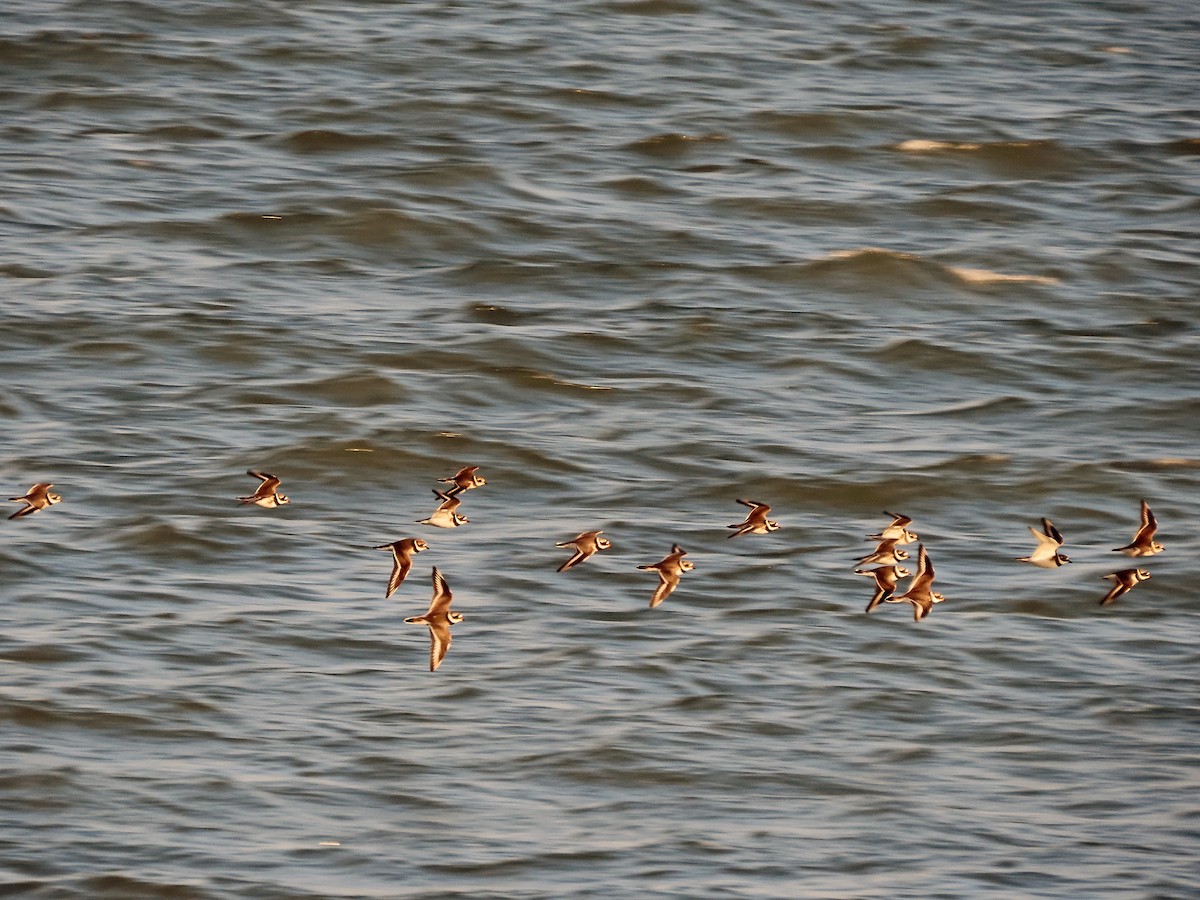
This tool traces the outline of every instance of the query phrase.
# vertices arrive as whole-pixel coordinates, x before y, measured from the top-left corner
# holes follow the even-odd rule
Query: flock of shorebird
[[[908,528],[913,521],[910,517],[884,511],[892,519],[891,524],[867,538],[878,542],[874,551],[858,560],[858,565],[872,565],[876,568],[856,568],[854,573],[875,579],[875,590],[865,610],[869,613],[882,603],[911,603],[915,621],[922,621],[945,596],[932,590],[935,571],[924,544],[918,544],[916,574],[902,565],[911,555],[901,547],[919,541],[919,535]],[[430,638],[430,671],[437,671],[451,644],[451,625],[464,621],[464,615],[451,609],[452,593],[441,571],[432,567],[433,596],[425,614],[404,618],[405,623],[428,626]],[[468,466],[437,482],[449,487],[433,491],[440,503],[431,515],[417,523],[443,528],[455,528],[469,523],[469,519],[459,512],[461,493],[487,485],[477,466]],[[695,568],[682,547],[674,543],[669,554],[659,562],[636,567],[656,572],[659,582],[650,600],[650,609],[658,606],[677,588],[683,574]],[[1030,555],[1016,560],[1043,568],[1055,568],[1071,562],[1061,551],[1063,536],[1048,518],[1042,518],[1042,530],[1028,528],[1038,544]],[[374,547],[392,553],[393,563],[384,598],[390,598],[413,568],[412,556],[429,548],[425,540],[409,537]],[[1165,549],[1155,538],[1158,524],[1146,501],[1142,499],[1140,526],[1131,543],[1113,550],[1134,557],[1149,557]],[[565,572],[612,545],[600,530],[588,531],[556,545],[574,552],[556,571]],[[750,508],[743,522],[729,524],[731,538],[749,534],[766,534],[780,529],[779,523],[769,518],[771,506],[739,497],[737,502]],[[291,501],[280,491],[281,479],[267,472],[246,471],[261,482],[252,494],[236,498],[240,503],[275,509]],[[23,518],[62,501],[61,495],[51,492],[52,483],[36,483],[22,496],[9,499],[26,504],[9,518]],[[1106,606],[1152,575],[1146,570],[1135,566],[1102,576],[1115,584],[1098,603]],[[896,594],[898,580],[911,577],[906,591]]]
[[[898,579],[911,576],[909,570],[901,565],[911,555],[898,547],[917,541],[920,536],[906,527],[912,523],[912,518],[884,511],[894,519],[886,529],[867,537],[878,541],[875,551],[859,560],[859,565],[876,564],[874,569],[855,568],[856,574],[875,578],[876,589],[866,608],[868,614],[882,602],[897,603],[909,602],[913,607],[914,619],[919,622],[928,615],[935,604],[946,600],[943,595],[932,590],[934,569],[924,545],[919,543],[917,570],[904,594],[895,594]],[[1065,539],[1048,518],[1042,518],[1042,531],[1030,526],[1029,531],[1037,541],[1037,546],[1029,555],[1015,560],[1043,568],[1057,568],[1072,561],[1060,551]],[[1131,543],[1113,550],[1134,557],[1148,557],[1163,551],[1164,547],[1156,540],[1157,522],[1147,502],[1143,498],[1140,508],[1140,526]],[[1141,582],[1152,578],[1148,570],[1136,566],[1102,576],[1115,584],[1099,602],[1101,606],[1109,605]]]

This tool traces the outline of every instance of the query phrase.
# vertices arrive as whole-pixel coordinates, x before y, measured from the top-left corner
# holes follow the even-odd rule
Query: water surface
[[[1198,891],[1197,614],[1185,562],[1197,554],[1198,415],[1196,12],[1190,4],[1057,2],[1034,13],[988,5],[638,2],[285,6],[196,0],[184,5],[11,3],[0,38],[0,235],[1,479],[12,496],[51,480],[64,503],[2,528],[0,884],[8,895],[55,898],[1190,896]],[[852,571],[887,508],[913,516],[947,599],[922,624],[896,605],[863,615],[871,585]],[[1146,497],[1163,526],[1150,580],[1110,607],[1098,607]],[[401,620],[425,609],[433,564],[445,573],[465,620],[440,671],[429,673],[427,636]],[[433,510],[435,480],[477,463],[489,484],[463,497],[470,525],[449,532],[415,524]],[[1053,572],[1020,565],[1042,515],[1063,530],[1073,563]],[[679,542],[697,567],[661,608],[647,610],[655,562]],[[406,584],[385,601],[389,558],[370,546],[408,535],[430,542]],[[727,541],[741,496],[771,503],[781,531]],[[559,541],[602,527],[615,547],[561,576]],[[279,473],[293,502],[277,511],[236,505],[255,485],[246,468]]]

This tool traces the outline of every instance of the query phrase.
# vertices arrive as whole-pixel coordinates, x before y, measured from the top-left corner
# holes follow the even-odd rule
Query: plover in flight
[[[1099,605],[1103,606],[1111,604],[1118,598],[1129,592],[1137,583],[1151,579],[1151,573],[1145,569],[1137,568],[1130,568],[1103,576],[1103,578],[1114,582],[1112,589],[1099,601]]]
[[[437,509],[427,518],[419,521],[419,523],[442,528],[453,528],[470,523],[466,515],[458,514],[457,510],[462,501],[456,496],[434,489],[433,493],[442,501]]]
[[[909,577],[910,573],[907,568],[899,566],[883,566],[873,569],[856,569],[855,574],[875,578],[876,590],[865,610],[868,614],[882,602],[894,593],[899,578]]]
[[[461,469],[454,475],[448,478],[438,479],[439,483],[446,483],[454,485],[446,491],[450,495],[455,495],[461,492],[486,485],[486,478],[477,474],[479,466],[469,466]]]
[[[650,608],[658,607],[675,589],[679,583],[682,573],[694,570],[694,566],[690,561],[683,558],[687,552],[677,544],[673,544],[671,553],[658,563],[638,566],[639,570],[654,570],[658,574],[660,581],[649,603]]]
[[[874,552],[858,560],[859,565],[877,564],[886,566],[895,565],[909,558],[909,552],[896,548],[897,540],[893,538],[887,538],[879,541]]]
[[[451,644],[450,626],[465,621],[463,615],[450,609],[452,595],[449,587],[439,570],[434,566],[432,572],[433,594],[428,611],[423,615],[405,618],[404,623],[424,625],[428,626],[431,640],[430,655],[430,671],[436,671],[442,662]]]
[[[737,529],[729,538],[733,538],[745,534],[764,534],[780,529],[779,523],[768,518],[771,509],[769,505],[750,500],[738,498],[736,502],[751,508],[743,522],[727,526],[728,528]]]
[[[883,514],[892,516],[893,520],[891,524],[883,529],[880,533],[869,535],[869,539],[878,541],[893,540],[899,545],[906,545],[919,539],[919,534],[907,530],[907,526],[912,523],[912,519],[906,516],[889,512],[885,510]]]
[[[886,598],[886,602],[891,603],[907,602],[913,604],[914,620],[919,622],[927,616],[935,603],[944,602],[944,595],[930,590],[935,576],[934,568],[922,543],[918,548],[918,568],[905,593]]]
[[[1131,543],[1123,547],[1115,548],[1114,552],[1120,552],[1133,557],[1150,556],[1162,552],[1165,548],[1154,539],[1157,529],[1157,522],[1146,501],[1142,499],[1140,509],[1141,513],[1140,526]]]
[[[253,503],[262,507],[273,508],[290,502],[289,498],[277,490],[281,483],[279,478],[269,473],[252,470],[247,470],[248,475],[261,479],[260,483],[252,495],[237,498],[241,504]]]
[[[27,504],[8,517],[10,520],[30,515],[51,505],[59,503],[62,499],[61,495],[51,492],[52,483],[36,483],[29,490],[25,496],[10,498],[10,502],[19,502]]]
[[[387,587],[385,598],[389,598],[404,580],[413,566],[412,556],[429,548],[424,540],[417,538],[405,538],[391,543],[375,546],[374,549],[391,551],[394,561],[392,570]]]
[[[1040,532],[1032,526],[1028,527],[1030,532],[1038,542],[1038,546],[1029,556],[1016,559],[1043,568],[1051,568],[1058,567],[1070,562],[1070,558],[1064,554],[1058,552],[1064,541],[1062,535],[1048,518],[1042,518],[1043,530]]]
[[[557,571],[561,573],[584,561],[599,551],[609,549],[612,545],[610,540],[602,536],[604,532],[597,530],[582,533],[571,541],[556,543],[558,547],[572,547],[575,551],[574,555],[561,565]]]

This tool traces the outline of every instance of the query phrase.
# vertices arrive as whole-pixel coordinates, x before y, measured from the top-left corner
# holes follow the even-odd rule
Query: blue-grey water
[[[721,898],[1194,897],[1200,895],[1200,609],[1191,576],[1200,530],[1200,120],[1193,2],[1049,0],[1046,4],[632,0],[451,3],[12,0],[0,17],[0,484],[6,498],[48,480],[63,503],[0,527],[0,896],[42,898]],[[947,599],[919,624],[905,604],[863,614],[872,586],[852,571],[888,509],[912,516]],[[436,564],[465,616],[442,668],[429,672],[427,631],[401,621],[425,610]],[[470,525],[444,531],[415,523],[433,511],[436,480],[472,463],[489,483],[461,497]],[[1062,529],[1072,564],[1048,571],[1019,563],[1043,515]],[[655,562],[679,542],[696,565],[662,607],[648,610]],[[371,546],[407,535],[430,542],[399,592],[383,598],[391,560]],[[1165,553],[1137,561],[1111,552],[1134,536],[1142,497],[1155,509]],[[742,496],[771,503],[780,531],[726,540]],[[255,468],[278,474],[292,503],[277,510],[238,505]],[[559,542],[598,527],[615,547],[562,575]],[[1103,609],[1104,575],[1137,563],[1154,577]]]

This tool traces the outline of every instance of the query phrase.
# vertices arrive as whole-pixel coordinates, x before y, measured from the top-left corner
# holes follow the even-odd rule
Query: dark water
[[[4,497],[52,480],[62,505],[0,525],[0,894],[35,897],[1182,897],[1200,894],[1199,623],[1188,561],[1196,557],[1200,345],[1195,5],[1059,2],[1044,6],[744,2],[194,3],[8,3],[0,31],[0,404]],[[863,615],[870,585],[851,571],[886,508],[913,515],[947,600],[917,625],[904,605]],[[1154,507],[1166,553],[1141,562],[1154,578],[1103,610],[1104,574],[1132,563],[1110,551],[1132,538],[1142,497]],[[441,670],[430,674],[424,630],[401,622],[427,605],[431,564],[444,571],[465,619]],[[414,523],[432,512],[434,480],[477,463],[489,484],[463,497],[470,526],[443,531]],[[1064,531],[1073,564],[1050,572],[1018,564],[1042,515]],[[661,608],[647,610],[655,562],[678,541],[697,566]],[[386,601],[387,557],[369,547],[407,535],[430,542],[408,581]],[[770,502],[781,531],[726,541],[741,496]],[[560,576],[560,541],[602,527],[615,548]],[[279,473],[292,504],[274,511],[234,503],[255,486],[247,467]]]

